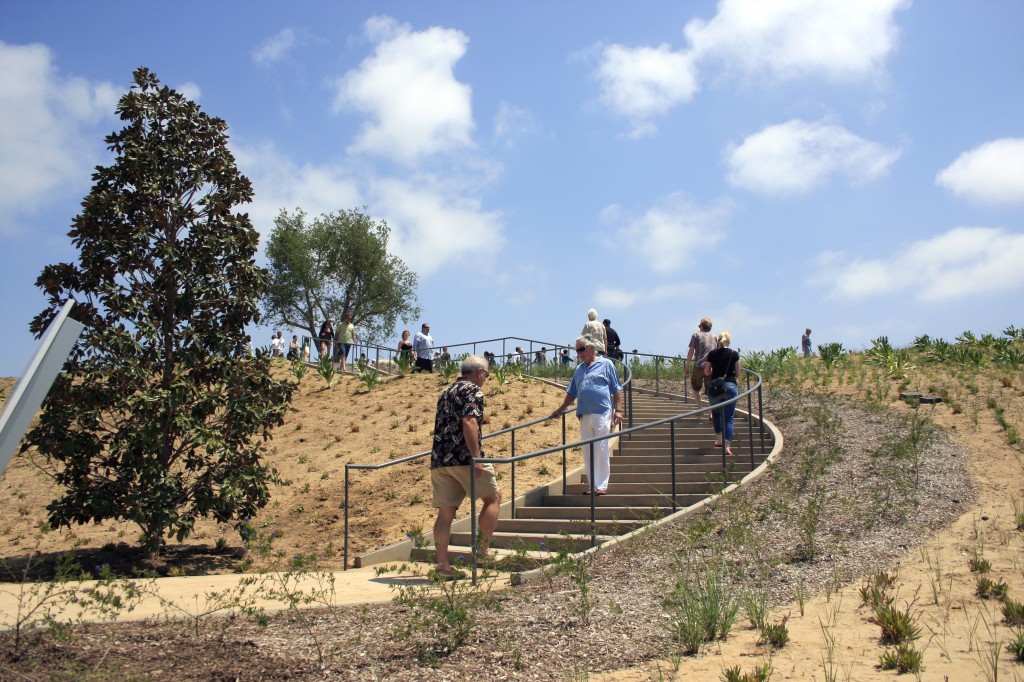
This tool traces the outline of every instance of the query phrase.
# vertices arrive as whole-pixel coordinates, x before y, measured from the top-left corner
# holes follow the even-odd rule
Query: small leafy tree
[[[150,556],[157,556],[165,535],[185,539],[201,516],[237,524],[268,503],[268,483],[274,475],[261,458],[272,427],[281,423],[293,386],[271,376],[269,354],[245,352],[245,325],[259,320],[258,301],[269,284],[268,273],[254,262],[259,237],[245,214],[232,213],[232,207],[252,201],[251,183],[239,173],[227,146],[226,122],[202,113],[197,104],[159,82],[145,67],[134,72],[134,87],[120,99],[117,110],[126,126],[105,139],[114,157],[112,165],[95,169],[94,184],[68,234],[79,251],[78,262],[46,266],[36,283],[48,296],[48,306],[31,323],[31,331],[40,336],[68,297],[77,301],[73,314],[86,328],[44,403],[43,414],[25,442],[47,457],[62,494],[47,507],[53,527],[115,519],[138,523]]]
[[[415,292],[418,279],[402,260],[387,251],[390,229],[384,221],[376,221],[356,209],[328,213],[308,222],[305,213],[300,209],[291,214],[283,210],[277,217],[266,248],[272,283],[262,302],[268,318],[287,327],[304,328],[315,337],[323,320],[330,317],[336,323],[349,313],[362,341],[383,342],[393,331],[399,318],[407,322],[419,316]]]

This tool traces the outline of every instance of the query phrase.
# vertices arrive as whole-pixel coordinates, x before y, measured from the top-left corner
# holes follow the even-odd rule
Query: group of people
[[[705,317],[700,320],[697,331],[691,336],[685,363],[689,368],[691,384],[699,410],[701,406],[701,391],[706,393],[709,405],[715,405],[729,401],[738,396],[738,379],[741,371],[740,354],[730,348],[731,336],[728,330],[717,336],[711,333],[713,323],[710,318]],[[732,402],[712,411],[712,421],[716,436],[715,447],[724,447],[726,454],[732,455],[731,444],[734,434],[734,415],[737,403]]]
[[[588,311],[588,319],[580,333],[593,339],[599,355],[607,356],[617,360],[622,360],[624,356],[619,335],[611,326],[611,320],[606,318],[601,322],[597,321],[598,313],[593,308]]]
[[[404,330],[396,350],[401,357],[414,360],[413,371],[433,373],[434,367],[434,361],[445,362],[451,361],[447,347],[443,347],[443,352],[439,354],[434,352],[434,342],[430,332],[430,327],[429,323],[423,323],[420,330],[410,342],[410,330]]]
[[[338,363],[340,371],[347,371],[347,359],[352,347],[358,341],[351,313],[344,313],[341,324],[335,329],[332,319],[327,318],[320,328],[318,335],[320,357],[331,357],[333,361]]]

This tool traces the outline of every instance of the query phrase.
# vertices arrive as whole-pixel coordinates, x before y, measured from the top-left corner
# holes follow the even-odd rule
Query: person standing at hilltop
[[[430,331],[430,325],[424,322],[421,326],[421,331],[416,334],[413,341],[413,347],[416,358],[414,363],[417,370],[433,373],[433,351],[434,343]]]
[[[461,365],[461,377],[445,389],[438,400],[430,465],[433,505],[439,511],[433,528],[436,560],[436,573],[443,578],[454,578],[459,575],[450,563],[448,552],[452,522],[460,505],[470,491],[471,476],[476,478],[475,491],[482,504],[478,519],[480,541],[476,557],[480,560],[494,559],[488,544],[497,524],[501,501],[501,494],[497,486],[493,465],[472,462],[474,458],[484,458],[482,446],[482,425],[484,409],[484,396],[481,389],[489,374],[485,358],[473,355],[466,358]]]
[[[811,334],[812,330],[810,328],[806,328],[805,332],[801,338],[801,347],[804,358],[809,358],[811,355],[812,344],[811,339]]]
[[[711,332],[712,320],[708,317],[703,317],[699,323],[699,330],[692,335],[689,344],[686,362],[689,366],[690,372],[691,387],[694,392],[698,410],[701,408],[701,392],[704,388],[705,380],[704,367],[708,353],[717,347],[717,340]]]
[[[610,319],[604,319],[603,324],[606,334],[607,353],[608,357],[618,360],[622,360],[623,356],[621,349],[621,342],[619,336],[616,331],[612,328]]]
[[[560,416],[573,401],[577,401],[577,416],[580,421],[580,433],[583,440],[610,434],[612,427],[622,422],[622,386],[613,362],[597,354],[596,342],[589,337],[581,336],[576,341],[575,347],[580,362],[566,391],[566,395],[561,405],[551,413],[551,417]],[[606,495],[609,483],[610,473],[610,440],[606,438],[584,447],[584,461],[587,479],[590,487],[586,494]]]
[[[357,339],[351,314],[347,313],[343,315],[342,322],[338,330],[338,355],[340,359],[340,371],[345,373],[348,355],[353,345]]]
[[[596,310],[592,308],[588,311],[588,320],[585,324],[580,336],[587,336],[591,338],[595,345],[595,351],[600,355],[607,355],[607,350],[606,331],[604,325],[597,320],[598,314]]]

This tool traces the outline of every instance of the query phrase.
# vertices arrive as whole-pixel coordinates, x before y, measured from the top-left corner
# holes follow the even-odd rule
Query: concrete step
[[[517,507],[516,514],[518,519],[555,519],[573,521],[584,521],[589,523],[590,517],[589,501],[587,507],[556,506],[539,506]],[[665,515],[666,511],[646,508],[624,506],[620,507],[610,506],[601,506],[596,508],[595,515],[598,520],[635,520],[646,522],[658,519]]]
[[[623,473],[613,473],[610,480],[614,484],[631,484],[662,483],[669,484],[671,480],[671,470],[661,472]],[[721,469],[697,472],[677,472],[676,477],[677,484],[702,484],[708,482],[710,476],[721,478]],[[738,481],[750,471],[739,471],[730,469],[729,480]],[[567,485],[567,491],[574,491],[573,484]],[[587,480],[584,474],[583,485],[585,491]]]
[[[486,568],[492,567],[506,571],[525,571],[537,568],[557,559],[560,554],[556,551],[527,550],[517,551],[498,548],[493,548],[496,558],[495,562],[482,562],[480,566]],[[471,566],[472,556],[471,548],[467,546],[449,545],[449,560],[453,565],[464,567]],[[410,560],[414,562],[435,563],[436,559],[434,547],[422,547],[411,550]]]
[[[552,552],[567,551],[574,553],[589,549],[592,545],[590,534],[583,535],[567,535],[559,534],[553,527],[550,533],[513,533],[495,532],[491,539],[490,546],[496,548],[516,550],[539,550]],[[450,543],[457,546],[471,546],[469,533],[452,533]],[[607,535],[597,535],[597,545],[608,541],[612,537]]]
[[[496,532],[507,534],[527,534],[560,535],[564,533],[589,536],[591,529],[588,510],[586,519],[571,520],[563,519],[502,519],[498,521]],[[631,532],[645,523],[634,519],[622,520],[598,520],[595,525],[596,531],[601,535],[619,535]]]
[[[608,488],[608,496],[620,495],[625,496],[658,493],[667,495],[671,493],[672,483],[668,478],[660,481],[636,482],[621,482],[613,478],[610,482]],[[715,482],[703,479],[696,481],[676,482],[676,494],[698,494],[706,496],[717,490]],[[566,494],[570,496],[579,495],[589,498],[584,492],[590,488],[588,483],[568,484]],[[590,506],[588,501],[584,506]],[[733,477],[737,480],[742,477]]]
[[[619,494],[613,491],[606,495],[595,497],[595,506],[599,508],[610,507],[630,507],[642,509],[663,509],[667,506],[671,507],[671,495],[647,492],[643,494]],[[566,495],[545,496],[544,501],[545,506],[560,507],[586,507],[589,511],[591,496],[580,494],[568,494]],[[699,502],[707,497],[708,493],[684,493],[678,490],[676,500],[678,506],[685,507]]]

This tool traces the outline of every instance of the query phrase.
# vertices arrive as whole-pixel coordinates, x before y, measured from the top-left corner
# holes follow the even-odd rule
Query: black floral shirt
[[[479,435],[484,411],[484,399],[482,390],[466,377],[462,377],[444,391],[438,400],[431,460],[431,468],[451,466],[466,466],[472,464],[472,457],[466,445],[462,424],[463,417],[471,416],[476,418]],[[481,457],[483,452],[481,444]]]

